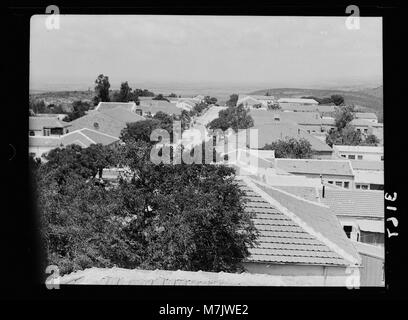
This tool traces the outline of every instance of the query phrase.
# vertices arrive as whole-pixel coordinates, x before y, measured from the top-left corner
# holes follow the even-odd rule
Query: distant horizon
[[[134,81],[125,80],[114,83],[110,80],[111,90],[118,90],[120,87],[120,83],[127,81],[129,85],[132,89],[146,89],[150,90],[157,89],[159,90],[164,89],[172,92],[159,92],[162,93],[171,93],[174,91],[181,88],[184,92],[186,90],[217,89],[221,89],[225,90],[229,88],[232,90],[249,91],[272,89],[299,89],[332,90],[342,90],[346,91],[353,90],[373,88],[377,88],[383,85],[381,81],[377,80],[367,81],[340,81],[337,83],[334,82],[329,85],[326,81],[325,85],[294,85],[266,83],[238,83],[216,82],[212,83],[196,82],[176,82],[150,81],[136,82]],[[52,83],[37,83],[35,87],[30,85],[30,92],[47,92],[70,91],[81,91],[94,90],[95,82],[90,82],[79,81],[75,82],[60,83],[56,82]]]
[[[121,82],[128,81],[131,86],[148,88],[152,85],[167,87],[171,85],[189,88],[210,87],[219,88],[249,86],[249,90],[285,87],[292,88],[327,88],[375,85],[382,82],[382,19],[378,17],[360,17],[360,30],[348,30],[345,24],[346,17],[205,16],[113,15],[60,15],[60,29],[47,30],[45,22],[46,15],[33,15],[30,24],[30,90],[74,88],[93,88],[96,77],[100,74],[108,75],[113,89],[118,88]]]

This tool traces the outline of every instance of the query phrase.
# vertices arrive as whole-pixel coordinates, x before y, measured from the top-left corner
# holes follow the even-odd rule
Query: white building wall
[[[246,262],[242,264],[246,270],[250,273],[274,275],[278,275],[281,276],[284,283],[289,286],[336,286],[345,287],[353,283],[359,286],[359,278],[360,268],[356,267],[352,267],[348,268],[344,267],[331,266],[301,265],[273,264],[254,262]],[[351,277],[355,277],[352,280]]]

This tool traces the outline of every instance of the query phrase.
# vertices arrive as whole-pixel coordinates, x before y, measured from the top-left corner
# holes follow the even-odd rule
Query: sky
[[[336,85],[348,85],[371,82],[380,85],[382,80],[382,18],[360,18],[360,30],[347,30],[345,23],[346,17],[311,17],[185,16],[130,15],[126,16],[102,15],[61,15],[59,29],[47,30],[44,15],[36,15],[31,18],[30,41],[30,88],[40,88],[51,84],[92,86],[98,74],[108,75],[113,88],[125,81],[140,85],[151,83],[190,85],[200,84],[219,85],[256,85],[266,84],[270,87],[300,87],[309,88]]]

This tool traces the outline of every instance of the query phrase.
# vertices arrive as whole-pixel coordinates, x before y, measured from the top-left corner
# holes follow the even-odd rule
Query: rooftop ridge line
[[[290,218],[302,228],[307,232],[326,245],[332,250],[338,254],[343,258],[352,264],[356,265],[360,265],[360,262],[337,245],[328,239],[319,232],[315,230],[295,214],[274,199],[268,194],[255,185],[256,184],[247,177],[243,177],[243,179],[246,183],[260,194],[264,199],[277,208],[277,209]],[[283,191],[276,189],[269,186],[270,188],[279,192]],[[314,203],[312,204],[319,205],[318,203]],[[293,195],[288,194],[292,197]]]

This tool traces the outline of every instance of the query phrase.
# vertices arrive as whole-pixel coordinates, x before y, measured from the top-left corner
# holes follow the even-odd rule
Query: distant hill
[[[328,97],[334,94],[338,94],[344,97],[346,104],[353,104],[369,111],[375,112],[382,122],[383,112],[383,88],[381,85],[380,87],[353,91],[337,90],[308,89],[296,88],[285,88],[267,89],[259,90],[249,93],[255,95],[263,95],[268,94],[274,96],[279,99],[284,97],[299,98],[305,96],[312,96],[321,98]]]

